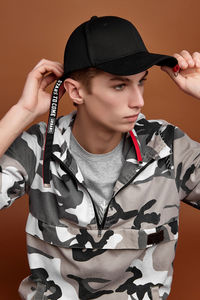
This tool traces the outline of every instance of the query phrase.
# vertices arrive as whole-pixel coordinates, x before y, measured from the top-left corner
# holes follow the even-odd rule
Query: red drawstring
[[[173,69],[174,72],[178,72],[180,70],[180,66],[178,64],[174,66]]]
[[[173,69],[174,75],[177,77],[180,70],[180,66],[178,64],[174,66]]]
[[[142,163],[142,158],[139,146],[136,138],[132,131],[129,131],[131,137],[136,151],[137,161],[140,163]]]

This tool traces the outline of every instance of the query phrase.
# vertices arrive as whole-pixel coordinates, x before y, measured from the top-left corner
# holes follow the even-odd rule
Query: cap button
[[[92,16],[90,20],[91,21],[92,21],[98,18],[97,16]]]

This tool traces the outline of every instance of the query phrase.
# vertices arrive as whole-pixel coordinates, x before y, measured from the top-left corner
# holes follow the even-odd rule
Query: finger
[[[185,83],[185,79],[179,72],[177,76],[175,76],[175,75],[172,68],[170,68],[166,66],[162,66],[161,69],[162,70],[166,72],[173,80],[180,88],[183,88]]]
[[[45,77],[44,78],[41,83],[40,87],[41,89],[45,89],[58,78],[57,77],[55,74],[52,73],[50,74]]]
[[[192,55],[194,61],[197,68],[200,68],[200,53],[198,52],[194,52]]]
[[[52,74],[47,75],[42,81],[40,87],[40,88],[44,90],[45,89],[58,78],[57,77],[56,75],[51,73]],[[62,84],[59,89],[59,99],[64,95],[65,91],[64,84]]]
[[[185,59],[188,64],[188,65],[190,68],[194,67],[195,64],[192,57],[188,51],[186,50],[182,50],[180,53],[181,56]]]
[[[45,74],[49,73],[49,72],[54,74],[58,77],[61,77],[63,73],[63,69],[59,66],[58,66],[54,64],[44,63],[38,66],[38,67],[33,69],[30,73],[30,75],[37,79],[38,81],[42,79]]]
[[[63,69],[63,65],[61,63],[45,59],[41,59],[35,66],[33,69],[33,70],[44,64],[53,65],[60,67],[62,69]]]
[[[60,74],[61,74],[63,74],[63,65],[61,63],[48,60],[44,59],[43,59],[32,69],[33,73],[37,72],[38,71],[39,71],[41,75],[45,75],[47,72],[51,72],[51,69],[53,73],[59,72],[60,73],[58,76],[62,76]],[[46,70],[45,68],[46,66]]]
[[[180,54],[176,53],[172,55],[178,60],[178,63],[181,69],[187,69],[188,67],[188,63],[186,61]]]
[[[180,68],[184,70],[188,68],[188,64],[184,58],[179,54],[178,53],[174,53],[173,55],[178,61],[178,65],[179,63]]]

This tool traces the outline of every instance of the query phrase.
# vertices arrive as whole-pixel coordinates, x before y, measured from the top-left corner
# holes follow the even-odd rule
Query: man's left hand
[[[171,68],[165,66],[161,67],[162,70],[169,74],[169,75],[179,87],[182,90],[186,93],[190,95],[199,99],[200,99],[200,52],[195,52],[192,54],[185,50],[181,50],[180,54],[176,53],[173,55],[178,61],[179,67],[180,65],[180,71],[177,76],[176,76]]]

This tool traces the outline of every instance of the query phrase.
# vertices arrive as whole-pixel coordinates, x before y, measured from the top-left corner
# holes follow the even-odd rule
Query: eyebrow
[[[131,80],[129,78],[120,76],[116,76],[109,79],[112,81],[119,81],[128,82]],[[149,72],[147,69],[144,75],[140,80],[144,79],[148,74]]]

